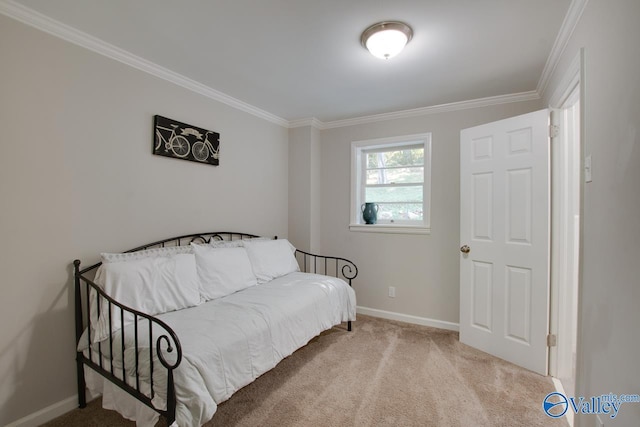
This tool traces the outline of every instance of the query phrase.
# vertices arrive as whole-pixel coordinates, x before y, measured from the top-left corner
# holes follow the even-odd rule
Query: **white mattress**
[[[348,320],[355,320],[356,301],[354,291],[342,280],[326,276],[297,272],[191,308],[159,315],[178,335],[183,349],[183,360],[174,373],[177,398],[176,421],[180,427],[199,426],[210,420],[215,412],[218,404],[228,399],[237,390],[248,384],[323,331]],[[121,390],[93,374],[86,378],[89,388],[103,392],[103,406],[118,411],[126,417],[135,420],[139,426],[154,426],[158,415]],[[160,362],[156,360],[154,364],[154,382],[157,395],[153,404],[164,406],[163,391],[166,387],[166,378],[162,378]],[[124,361],[128,372],[134,366],[135,350],[127,348]],[[148,364],[149,357],[147,349],[140,354],[140,365]],[[121,352],[114,347],[114,355]],[[121,362],[116,360],[115,365],[121,366]]]

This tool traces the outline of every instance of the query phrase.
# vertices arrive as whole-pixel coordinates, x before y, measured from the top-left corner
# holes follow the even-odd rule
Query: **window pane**
[[[405,166],[422,166],[424,163],[424,148],[409,148],[407,149],[403,149],[390,151],[376,152],[367,152],[367,168],[379,168]]]
[[[366,187],[365,192],[365,201],[368,202],[380,203],[389,202],[423,202],[423,187],[421,184],[416,186],[388,187]]]
[[[418,221],[423,220],[423,205],[414,203],[399,203],[395,204],[379,204],[379,209],[377,217],[380,220],[416,220]]]
[[[424,175],[424,167],[405,167],[403,168],[383,169],[367,170],[367,185],[387,184],[414,183],[423,183]]]

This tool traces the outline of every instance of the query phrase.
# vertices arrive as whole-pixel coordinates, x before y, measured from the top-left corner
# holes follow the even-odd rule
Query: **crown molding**
[[[485,107],[516,102],[528,101],[541,99],[537,91],[530,91],[513,94],[503,95],[450,103],[399,111],[365,116],[353,118],[323,122],[313,118],[297,120],[291,123],[302,126],[314,126],[320,130],[358,125],[383,121],[423,116],[433,114]]]
[[[309,126],[321,130],[325,129],[326,127],[325,123],[321,121],[314,117],[309,118],[305,118],[292,120],[288,122],[288,128],[296,128]]]
[[[557,67],[571,37],[589,0],[572,0],[569,7],[555,41],[547,60],[536,89],[538,94],[543,98],[551,78]]]
[[[203,84],[138,56],[104,41],[44,15],[12,0],[0,0],[0,13],[32,27],[125,64],[142,71],[234,108],[278,125],[285,127],[289,127],[289,121],[223,93]]]

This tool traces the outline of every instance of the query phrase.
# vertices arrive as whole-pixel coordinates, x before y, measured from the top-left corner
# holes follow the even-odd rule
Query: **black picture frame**
[[[207,130],[199,127],[187,124],[158,115],[154,115],[154,129],[153,154],[217,166],[219,165],[220,134],[216,132]]]

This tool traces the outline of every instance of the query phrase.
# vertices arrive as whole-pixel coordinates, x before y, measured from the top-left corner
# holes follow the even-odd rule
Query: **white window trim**
[[[430,206],[431,184],[431,133],[417,134],[357,141],[353,141],[351,145],[351,189],[350,212],[350,230],[360,232],[394,233],[411,234],[430,234]],[[419,144],[424,146],[424,168],[423,199],[424,206],[423,221],[419,222],[406,223],[364,224],[361,220],[361,212],[360,208],[364,199],[361,168],[363,151],[374,149],[408,145]]]

